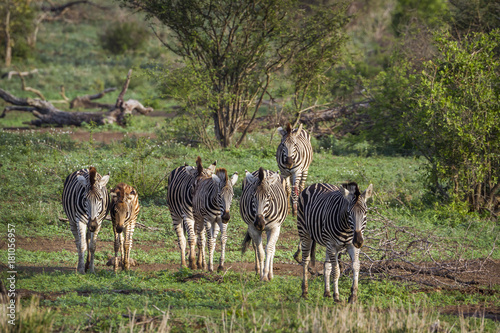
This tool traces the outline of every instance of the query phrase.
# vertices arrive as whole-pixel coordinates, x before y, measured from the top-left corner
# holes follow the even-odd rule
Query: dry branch
[[[122,126],[126,124],[126,120],[125,115],[131,113],[135,110],[142,114],[146,114],[154,109],[144,107],[141,103],[135,100],[123,101],[123,98],[127,90],[131,77],[131,69],[128,73],[124,86],[119,96],[115,105],[107,105],[108,111],[103,113],[97,112],[69,112],[60,110],[51,103],[43,99],[21,98],[17,97],[0,88],[0,97],[12,106],[7,106],[0,117],[4,117],[7,112],[13,110],[31,112],[37,119],[27,123],[31,125],[40,126],[45,124],[50,125],[62,126],[69,125],[80,126],[84,123],[93,123],[100,125],[115,123]],[[98,94],[83,96],[78,100],[86,100],[90,102],[90,100],[102,97],[105,93],[115,90],[115,88],[110,88]],[[23,88],[27,90],[24,84],[24,80],[21,76],[23,83]],[[105,104],[98,104],[101,106]]]

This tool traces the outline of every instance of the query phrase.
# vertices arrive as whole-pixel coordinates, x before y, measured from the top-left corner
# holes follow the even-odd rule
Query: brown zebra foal
[[[132,238],[138,214],[140,209],[137,191],[132,187],[124,183],[120,183],[110,192],[111,198],[111,202],[110,213],[113,225],[113,229],[115,237],[114,247],[115,253],[115,257],[111,261],[114,267],[114,270],[117,271],[120,261],[118,257],[118,252],[121,252],[121,264],[122,270],[128,270],[131,264],[135,266],[135,261],[130,259],[130,255],[132,244]]]

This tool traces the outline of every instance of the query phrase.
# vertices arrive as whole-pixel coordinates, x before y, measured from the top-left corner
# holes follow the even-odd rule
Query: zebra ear
[[[102,187],[105,187],[109,180],[110,176],[111,175],[106,175],[102,177],[100,181],[101,182],[99,182]]]
[[[286,136],[287,132],[281,127],[280,126],[277,130],[281,136]]]
[[[370,184],[368,187],[361,195],[364,199],[365,201],[371,197],[373,193],[373,184]]]
[[[233,186],[235,185],[238,179],[238,174],[236,171],[231,177],[231,182]]]
[[[299,127],[296,133],[298,136],[302,130],[303,125],[304,124],[300,123]]]
[[[344,187],[341,187],[341,191],[343,191],[343,194],[344,198],[348,199],[346,198],[348,198],[350,194],[349,190]]]
[[[87,185],[87,181],[85,177],[81,175],[78,175],[77,177],[77,181],[79,182],[81,186],[86,187]]]
[[[215,161],[207,168],[210,172],[214,173],[216,168],[217,160]]]

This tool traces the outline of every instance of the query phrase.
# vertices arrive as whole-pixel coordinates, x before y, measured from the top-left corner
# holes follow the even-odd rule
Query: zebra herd
[[[352,182],[341,186],[319,183],[304,188],[313,155],[309,134],[300,126],[295,130],[289,123],[286,129],[277,128],[282,137],[276,155],[279,173],[261,168],[253,172],[246,171],[242,184],[242,193],[240,203],[240,213],[248,228],[242,244],[242,253],[252,244],[255,255],[255,271],[264,282],[273,279],[273,259],[282,224],[289,212],[290,200],[292,213],[297,219],[297,227],[300,240],[299,249],[294,257],[303,267],[302,297],[307,297],[308,291],[307,274],[310,260],[314,263],[316,243],[326,247],[324,270],[325,286],[324,297],[331,297],[329,280],[333,261],[334,300],[339,301],[338,281],[340,274],[338,255],[341,250],[346,249],[352,259],[353,281],[349,302],[355,302],[357,297],[359,267],[359,252],[362,245],[367,213],[366,200],[373,194],[372,183],[362,194],[357,184]],[[168,177],[167,202],[178,241],[182,267],[214,270],[213,259],[217,235],[221,232],[221,253],[218,270],[224,270],[225,250],[228,223],[231,216],[230,209],[238,176],[236,171],[230,178],[226,169],[216,167],[217,161],[205,169],[199,156],[195,167],[184,165],[173,170]],[[115,256],[111,261],[116,271],[120,265],[126,271],[132,263],[130,256],[133,234],[139,209],[138,194],[134,188],[124,183],[118,184],[110,193],[110,201],[106,187],[110,175],[101,176],[93,166],[71,173],[65,181],[62,198],[63,208],[68,217],[78,251],[78,272],[83,274],[87,271],[94,272],[94,257],[97,235],[109,209],[115,236]],[[265,231],[268,242],[264,250],[262,235]],[[205,252],[207,240],[209,254],[207,267]],[[186,248],[188,244],[188,264],[186,264]],[[298,260],[298,253],[302,251],[302,261]],[[87,250],[87,260],[84,265],[84,255]]]

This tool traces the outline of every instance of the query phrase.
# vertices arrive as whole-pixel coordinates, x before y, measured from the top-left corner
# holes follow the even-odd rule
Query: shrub
[[[143,25],[132,22],[124,22],[110,25],[100,37],[101,44],[102,48],[114,54],[122,54],[129,50],[139,50],[145,43],[149,35],[147,30]]]

